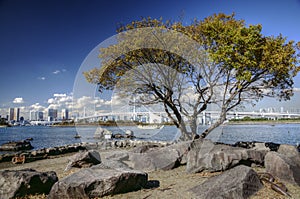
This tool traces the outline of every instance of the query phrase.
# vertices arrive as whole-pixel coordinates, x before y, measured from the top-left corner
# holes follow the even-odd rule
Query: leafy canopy
[[[235,19],[234,14],[226,15],[221,13],[210,16],[201,21],[195,20],[191,25],[184,25],[179,22],[164,21],[160,19],[145,18],[139,21],[134,21],[129,24],[120,26],[117,31],[119,33],[116,44],[100,49],[100,56],[102,63],[102,67],[83,72],[88,82],[98,84],[100,91],[107,89],[112,90],[115,86],[128,71],[134,71],[121,85],[128,95],[136,93],[143,95],[140,102],[153,103],[162,103],[168,115],[177,127],[181,129],[185,140],[192,137],[187,135],[186,122],[191,128],[193,136],[197,130],[197,117],[205,110],[209,104],[214,103],[220,105],[220,119],[203,133],[203,138],[226,119],[226,113],[244,102],[254,102],[266,96],[275,97],[281,100],[288,100],[293,94],[293,78],[299,70],[299,54],[297,54],[300,44],[293,41],[289,41],[281,35],[277,36],[265,36],[261,33],[262,25],[246,25],[244,21]],[[193,100],[187,99],[185,91],[192,87]],[[149,63],[154,64],[156,69],[152,71],[147,67],[142,67]],[[153,31],[142,31],[146,28],[154,28]],[[173,72],[167,70],[161,65],[170,67]],[[153,79],[158,78],[166,80],[158,82]],[[134,85],[129,82],[136,81]]]

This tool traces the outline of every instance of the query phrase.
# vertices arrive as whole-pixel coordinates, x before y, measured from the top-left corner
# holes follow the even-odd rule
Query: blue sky
[[[232,0],[209,0],[169,1],[153,0],[137,1],[87,0],[9,0],[1,0],[0,5],[0,107],[2,113],[12,106],[20,106],[29,107],[33,105],[47,107],[53,102],[59,103],[72,92],[75,76],[81,64],[92,49],[107,38],[114,35],[118,23],[127,23],[148,16],[155,18],[161,17],[168,19],[176,20],[182,16],[187,25],[195,18],[202,19],[214,13],[222,12],[228,14],[235,12],[238,19],[245,19],[247,24],[262,24],[264,35],[277,35],[281,33],[290,40],[300,41],[300,0],[294,0],[281,1],[281,0],[266,1],[256,0],[252,1]],[[295,86],[300,88],[300,79],[299,74],[295,81]],[[299,106],[295,100],[289,106]],[[13,103],[14,100],[21,103]]]

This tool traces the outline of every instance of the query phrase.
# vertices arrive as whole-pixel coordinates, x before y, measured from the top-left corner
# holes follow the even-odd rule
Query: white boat
[[[140,129],[161,129],[165,126],[164,125],[152,124],[147,125],[149,124],[143,124],[145,125],[138,125],[137,127]]]

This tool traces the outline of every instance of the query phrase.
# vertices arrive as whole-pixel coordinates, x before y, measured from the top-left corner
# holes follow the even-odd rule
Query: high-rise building
[[[31,112],[30,110],[30,120],[32,121],[36,121],[37,119],[37,112],[32,110]]]
[[[30,113],[29,117],[30,115],[30,120],[33,121],[42,121],[43,119],[43,112],[41,111],[36,111],[32,110],[31,112],[30,110]]]
[[[68,109],[62,109],[62,115],[61,116],[63,120],[68,120],[69,118],[69,113]]]
[[[9,118],[10,122],[12,120],[14,120],[14,108],[9,108]]]
[[[19,122],[20,116],[20,108],[9,108],[9,120],[14,120],[18,122]]]
[[[45,118],[43,118],[43,113],[44,112],[40,111],[38,113],[38,120],[41,121]]]
[[[48,121],[55,121],[57,118],[57,109],[48,109]]]
[[[15,108],[14,119],[15,121],[19,122],[20,120],[20,108]]]

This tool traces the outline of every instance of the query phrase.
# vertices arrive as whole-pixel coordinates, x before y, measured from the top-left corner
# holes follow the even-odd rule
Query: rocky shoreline
[[[129,140],[114,140],[105,142],[91,143],[82,143],[77,145],[78,152],[71,153],[69,148],[77,148],[73,146],[44,150],[43,153],[52,151],[51,154],[41,160],[18,165],[0,170],[0,174],[9,169],[17,177],[22,169],[26,169],[21,176],[28,175],[37,175],[37,171],[42,172],[39,176],[50,176],[49,181],[53,182],[53,173],[43,173],[53,171],[57,177],[57,181],[51,184],[51,191],[43,193],[36,192],[37,196],[32,196],[28,198],[41,198],[74,197],[83,198],[87,197],[126,198],[164,198],[168,197],[183,198],[203,198],[203,194],[212,198],[219,196],[223,198],[284,198],[284,192],[295,198],[300,198],[300,180],[299,176],[300,156],[297,147],[288,145],[278,145],[269,143],[239,142],[236,146],[214,143],[209,140],[196,140],[192,142],[171,143],[163,142],[148,142]],[[274,181],[263,181],[261,172],[273,175]],[[7,188],[9,180],[2,180],[0,184],[4,183]],[[100,191],[101,184],[106,185],[107,189]],[[70,188],[75,191],[72,196],[68,191]],[[2,198],[10,198],[5,195],[0,194]],[[210,187],[218,187],[218,192]],[[30,156],[38,152],[31,151]],[[284,190],[281,184],[286,185]],[[95,190],[90,187],[99,187]],[[30,191],[26,194],[35,194]],[[59,155],[57,151],[64,152]],[[131,188],[126,187],[129,183]],[[36,186],[31,184],[30,188]],[[5,193],[1,189],[0,193]],[[25,196],[17,195],[21,198]],[[28,169],[36,169],[34,171]]]
[[[149,145],[154,144],[161,147],[166,146],[171,144],[170,142],[156,141],[144,141],[125,139],[121,139],[123,140],[107,140],[99,142],[93,143],[77,143],[69,145],[62,146],[49,148],[45,148],[36,150],[29,151],[23,150],[19,151],[13,150],[7,150],[10,151],[15,151],[8,153],[0,154],[0,163],[3,162],[8,162],[12,161],[12,158],[18,156],[25,156],[26,160],[26,162],[30,162],[43,159],[46,159],[53,156],[57,156],[89,149],[103,149],[108,150],[106,149],[128,148],[132,148],[143,145]],[[18,143],[22,141],[17,141],[19,142],[12,142],[14,143]],[[25,144],[29,143],[27,140]]]

